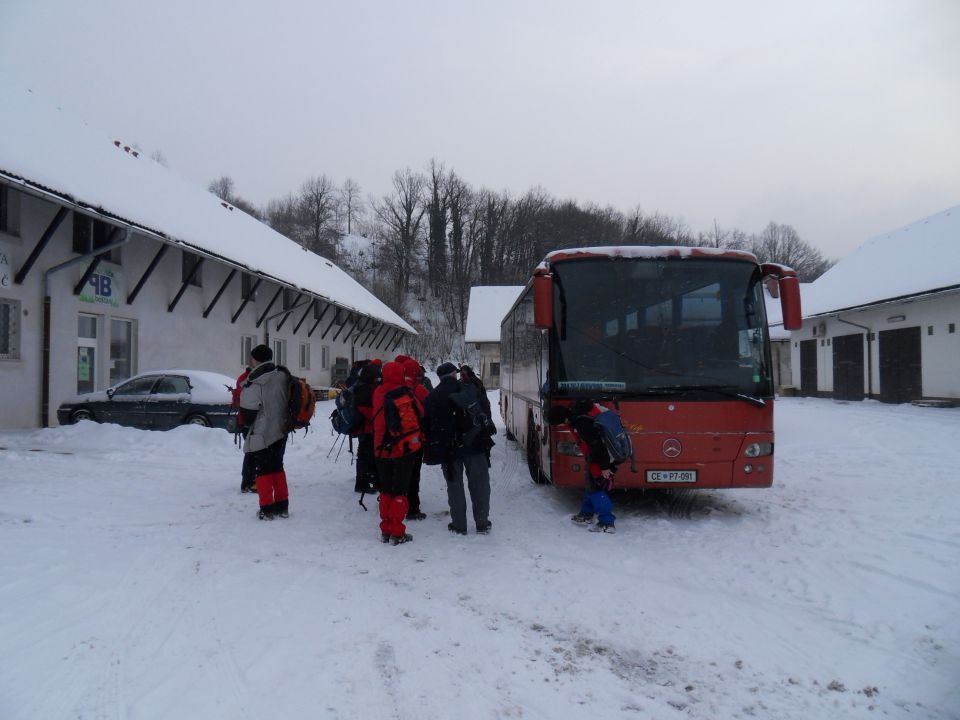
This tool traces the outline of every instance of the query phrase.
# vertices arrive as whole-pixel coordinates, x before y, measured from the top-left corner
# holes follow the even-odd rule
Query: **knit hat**
[[[439,378],[441,378],[448,375],[455,374],[458,372],[457,366],[450,362],[444,362],[438,366],[436,371]]]
[[[273,359],[273,352],[266,344],[261,344],[254,347],[250,352],[251,357],[259,363],[268,362]]]

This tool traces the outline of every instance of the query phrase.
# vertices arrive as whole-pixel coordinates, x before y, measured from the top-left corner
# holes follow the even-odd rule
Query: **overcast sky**
[[[829,257],[842,257],[867,238],[960,203],[960,3],[954,0],[632,1],[344,1],[165,0],[152,2],[0,0],[0,73],[60,103],[111,135],[165,155],[172,169],[201,185],[224,173],[234,178],[238,194],[259,205],[296,189],[309,176],[326,174],[338,183],[352,176],[367,193],[383,195],[398,168],[422,169],[435,157],[473,184],[520,194],[538,184],[559,198],[675,215],[696,232],[718,224],[757,233],[770,220],[791,224]]]

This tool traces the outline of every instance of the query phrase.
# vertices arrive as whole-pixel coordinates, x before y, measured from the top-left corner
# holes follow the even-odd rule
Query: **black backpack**
[[[359,385],[355,383],[340,392],[335,401],[335,407],[330,416],[333,429],[336,433],[354,436],[362,426],[364,419],[356,405],[356,392]]]
[[[463,383],[459,392],[450,394],[450,399],[461,412],[457,430],[458,444],[464,447],[474,446],[479,438],[489,439],[496,434],[495,425],[487,413],[477,387],[471,384]]]

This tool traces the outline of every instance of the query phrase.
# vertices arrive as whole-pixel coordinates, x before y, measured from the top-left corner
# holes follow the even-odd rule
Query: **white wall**
[[[833,391],[833,356],[832,339],[837,336],[868,332],[860,328],[843,323],[840,319],[870,328],[877,339],[872,342],[872,390],[875,397],[880,395],[879,332],[920,326],[923,387],[923,397],[960,398],[960,292],[873,307],[858,311],[841,313],[838,317],[805,319],[801,330],[793,332],[791,338],[791,358],[793,385],[799,388],[801,375],[799,340],[817,339],[817,390],[828,393]],[[864,392],[868,393],[867,350],[864,342]],[[813,327],[825,324],[826,335],[813,337]],[[954,326],[954,333],[948,332],[951,322]],[[933,335],[927,330],[932,327]],[[903,320],[893,319],[903,316]]]
[[[108,387],[109,331],[111,317],[135,321],[135,372],[173,367],[205,369],[235,377],[242,371],[241,336],[253,335],[259,343],[265,339],[265,327],[256,328],[256,321],[264,311],[279,286],[265,281],[260,285],[255,302],[249,302],[235,324],[230,321],[240,304],[241,273],[237,273],[208,318],[201,316],[229,273],[229,267],[210,258],[203,262],[201,288],[189,286],[173,312],[166,310],[181,286],[181,251],[174,246],[169,249],[131,306],[125,300],[160,247],[156,240],[136,233],[121,252],[121,265],[102,264],[117,273],[122,299],[118,307],[81,301],[72,291],[88,264],[87,260],[51,276],[51,334],[50,425],[55,424],[58,404],[76,393],[77,323],[80,312],[99,317],[96,388]],[[20,360],[0,361],[0,382],[5,409],[0,415],[0,429],[36,427],[40,424],[43,290],[44,270],[77,256],[72,252],[72,212],[67,216],[22,285],[14,285],[11,279],[27,258],[58,209],[53,204],[22,194],[20,237],[0,236],[0,252],[7,256],[8,267],[0,267],[10,277],[9,285],[0,288],[0,296],[21,301]],[[307,335],[314,324],[311,313],[295,336],[293,330],[307,306],[294,310],[280,331],[275,331],[279,318],[269,321],[271,346],[275,338],[286,340],[288,367],[315,386],[329,385],[332,365],[336,357],[386,357],[391,349],[352,348],[345,332],[333,343],[340,326],[334,325],[325,338],[321,338],[335,314],[332,307],[309,339]],[[310,344],[310,369],[300,368],[299,346],[302,341]],[[329,348],[329,368],[321,368],[322,347]],[[269,314],[282,309],[279,298]]]

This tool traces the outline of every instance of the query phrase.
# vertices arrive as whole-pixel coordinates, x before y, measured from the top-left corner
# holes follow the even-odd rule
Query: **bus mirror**
[[[534,324],[539,329],[550,329],[553,325],[553,279],[551,275],[536,275],[533,280],[534,310]]]
[[[783,326],[785,330],[799,330],[802,326],[802,316],[799,279],[793,276],[779,278],[779,287],[783,319]]]

